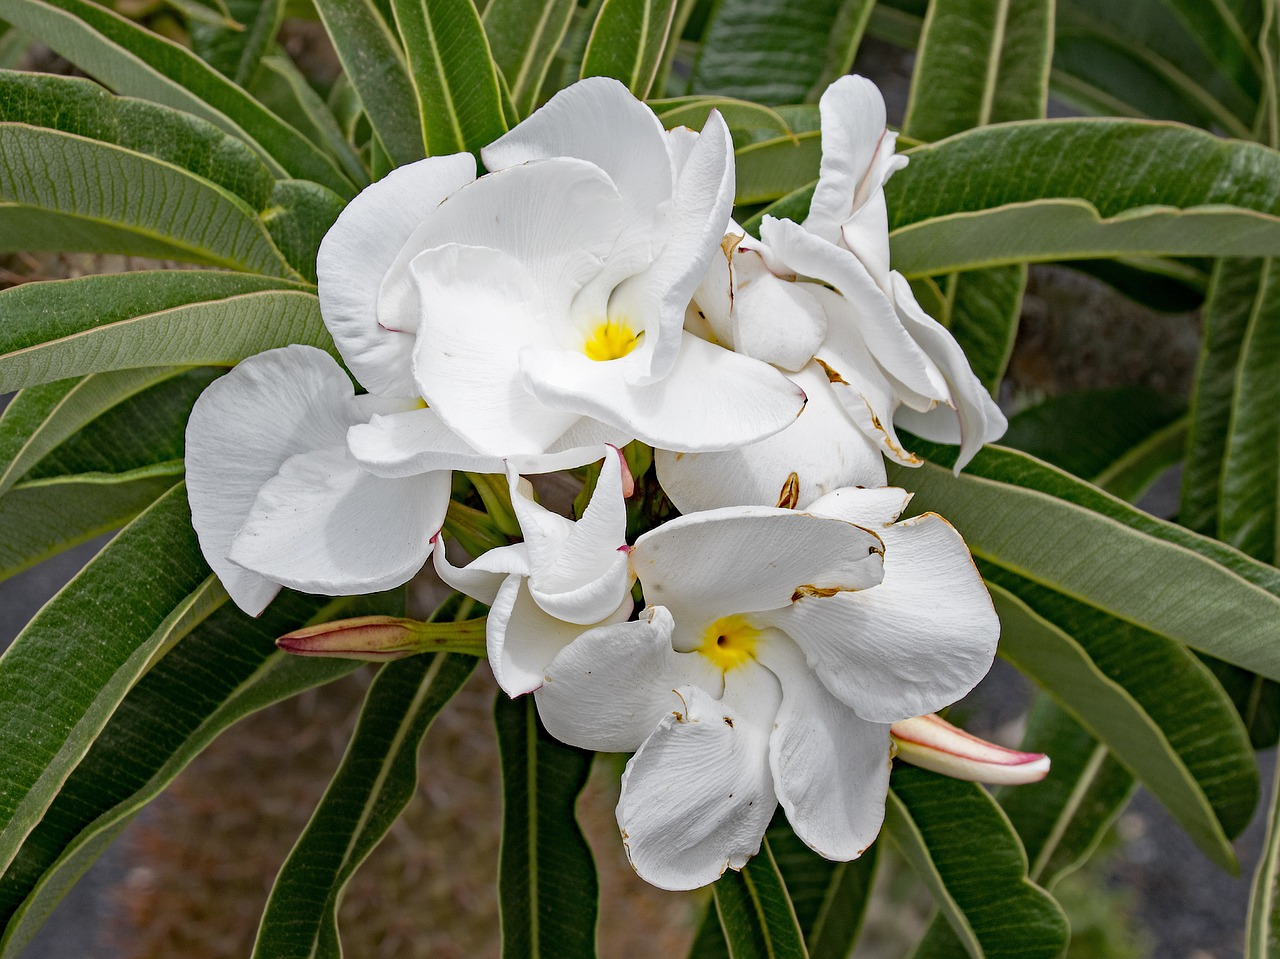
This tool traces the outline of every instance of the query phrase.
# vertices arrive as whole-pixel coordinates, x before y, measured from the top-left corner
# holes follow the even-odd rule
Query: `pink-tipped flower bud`
[[[280,637],[275,643],[281,650],[298,655],[377,661],[397,659],[421,653],[454,652],[478,656],[485,656],[485,622],[483,618],[454,622],[427,622],[387,616],[364,616],[330,622],[297,630]]]
[[[1037,782],[1047,776],[1051,760],[1045,754],[1021,752],[1000,747],[970,734],[954,726],[934,713],[893,723],[891,730],[897,757],[915,765],[954,778],[990,784],[1010,785]]]

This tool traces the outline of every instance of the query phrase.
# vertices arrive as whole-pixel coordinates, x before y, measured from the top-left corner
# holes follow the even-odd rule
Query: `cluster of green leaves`
[[[255,352],[295,342],[333,350],[315,298],[315,249],[346,200],[391,168],[430,155],[478,150],[579,75],[616,76],[670,125],[699,126],[713,107],[727,118],[736,148],[739,218],[750,227],[762,211],[803,217],[821,157],[815,99],[852,65],[865,33],[917,51],[903,131],[913,162],[889,183],[893,258],[994,391],[1011,354],[1030,262],[1070,262],[1156,304],[1198,302],[1207,283],[1204,348],[1191,407],[1135,392],[1060,397],[1013,420],[1006,448],[987,449],[957,478],[947,448],[918,444],[930,462],[892,477],[962,530],[988,581],[1003,623],[1002,654],[1040,688],[1024,747],[1052,754],[1055,773],[1040,785],[990,792],[909,768],[895,770],[884,834],[937,900],[938,914],[913,956],[1058,956],[1071,934],[1051,887],[1089,855],[1138,782],[1151,791],[1214,862],[1235,869],[1232,841],[1251,817],[1259,790],[1253,750],[1275,742],[1280,724],[1280,574],[1277,563],[1280,436],[1271,395],[1278,388],[1280,204],[1273,0],[1139,0],[1120,6],[1095,0],[817,0],[595,0],[314,0],[344,70],[327,89],[313,84],[277,45],[284,0],[174,3],[188,20],[189,47],[168,40],[90,0],[8,0],[0,68],[12,67],[33,38],[50,47],[93,79],[0,71],[0,248],[142,255],[198,266],[26,284],[0,292],[0,392],[19,391],[0,419],[0,579],[108,530],[124,528],[29,625],[0,662],[0,958],[17,955],[72,882],[136,813],[220,732],[252,711],[352,670],[353,662],[286,658],[270,640],[301,625],[370,612],[398,612],[400,596],[328,601],[287,594],[256,622],[231,609],[195,544],[181,480],[184,420],[199,391],[222,369]],[[344,760],[267,901],[255,956],[339,956],[336,910],[346,881],[400,813],[415,783],[417,744],[473,664],[444,654],[383,665]],[[591,758],[548,739],[529,701],[497,704],[506,804],[500,887],[505,955],[594,956],[596,878],[572,810]],[[853,864],[821,861],[779,820],[749,867],[720,879],[692,956],[848,956],[876,878],[876,848]],[[455,502],[445,527],[468,547],[487,548],[516,532],[500,489],[477,476],[469,503]],[[1249,959],[1278,956],[1280,848],[1275,811],[1249,925]],[[1153,518],[1130,505],[1161,471],[1185,463],[1181,526]],[[1115,119],[1044,120],[1049,94]]]

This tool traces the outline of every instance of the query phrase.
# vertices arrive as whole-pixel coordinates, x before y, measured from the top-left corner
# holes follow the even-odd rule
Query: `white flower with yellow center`
[[[470,156],[430,158],[397,170],[356,197],[326,236],[317,263],[322,314],[351,370],[373,391],[420,394],[430,408],[379,417],[353,437],[352,452],[367,468],[384,476],[407,476],[435,465],[434,417],[481,453],[503,456],[538,455],[637,439],[671,449],[722,449],[759,439],[787,426],[804,406],[804,392],[766,364],[713,345],[683,331],[684,310],[723,237],[734,195],[733,153],[727,127],[714,113],[701,133],[664,130],[652,111],[611,78],[593,78],[575,83],[481,153],[490,173],[476,180]]]
[[[848,860],[860,855],[880,831],[888,785],[891,723],[934,711],[962,697],[989,670],[1000,628],[989,598],[959,534],[933,513],[894,523],[909,497],[900,489],[843,489],[818,500],[807,512],[761,507],[727,508],[682,516],[639,538],[630,558],[650,606],[639,620],[589,629],[550,661],[536,696],[542,721],[553,735],[576,746],[603,751],[636,751],[626,770],[616,816],[632,862],[641,877],[662,888],[689,889],[712,882],[727,868],[741,868],[755,852],[779,802],[799,837],[827,859]]]

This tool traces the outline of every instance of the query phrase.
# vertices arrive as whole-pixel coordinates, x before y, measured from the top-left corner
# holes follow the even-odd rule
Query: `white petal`
[[[925,414],[903,408],[894,417],[904,426],[927,439],[943,442],[959,442],[961,449],[953,470],[957,475],[985,443],[995,442],[1007,429],[1007,420],[986,389],[973,373],[966,356],[950,332],[920,308],[906,280],[895,271],[892,275],[896,305],[905,327],[941,369],[950,389],[951,407],[939,407]]]
[[[650,445],[675,450],[732,448],[773,434],[793,421],[805,404],[803,392],[777,370],[709,343],[685,332],[676,365],[663,380],[642,387],[619,376],[617,365],[626,360],[596,362],[579,353],[530,348],[521,356],[521,367],[528,390],[547,406],[587,415],[627,432]]]
[[[675,689],[685,685],[696,685],[720,694],[722,686],[721,672],[699,653],[677,653],[671,648],[672,618],[663,607],[651,607],[636,621],[596,628],[581,635],[552,659],[545,672],[545,683],[536,693],[539,713],[548,731],[556,738],[577,747],[599,751],[630,752],[637,750],[667,714],[685,708]]]
[[[531,161],[559,157],[573,157],[595,164],[608,175],[625,201],[625,219],[642,234],[650,233],[656,211],[672,198],[672,163],[667,150],[665,133],[655,114],[632,95],[619,81],[604,76],[581,80],[564,89],[509,132],[480,151],[486,168],[498,171]]]
[[[297,590],[330,595],[345,595],[375,592],[403,584],[421,568],[432,550],[432,539],[442,525],[450,495],[450,473],[435,472],[404,479],[382,479],[363,471],[342,446],[294,455],[282,465],[277,475],[264,484],[228,555],[233,562]]]
[[[921,348],[902,326],[892,303],[857,257],[850,252],[821,240],[791,221],[766,216],[761,226],[761,236],[772,260],[771,268],[780,273],[779,264],[796,273],[830,284],[847,299],[857,316],[858,329],[876,361],[888,374],[919,395],[945,400],[946,385],[941,373]]]
[[[815,515],[839,519],[873,530],[879,530],[894,523],[914,495],[900,488],[882,486],[878,488],[845,488],[835,490],[811,503],[805,510]]]
[[[559,652],[585,632],[584,626],[566,623],[544,612],[529,594],[526,577],[512,574],[503,582],[491,606],[486,625],[488,659],[498,684],[507,694],[513,697],[534,691],[542,685],[546,668]],[[626,621],[634,605],[628,595],[617,609],[599,625]]]
[[[546,343],[545,306],[533,278],[517,258],[491,249],[447,245],[420,255],[412,265],[426,309],[414,353],[414,373],[422,394],[445,424],[479,452],[502,456],[543,452],[578,419],[577,413],[553,409],[529,394],[522,385],[518,352],[521,347]]]
[[[796,507],[803,509],[828,492],[847,486],[882,486],[886,481],[884,462],[878,448],[858,427],[838,401],[823,370],[813,362],[791,377],[807,394],[809,403],[791,426],[763,440],[736,450],[696,453],[674,453],[663,450],[654,451],[657,474],[664,491],[682,513],[733,505],[777,505],[792,473],[800,483]]]
[[[791,371],[798,370],[808,363],[822,345],[827,333],[827,316],[814,291],[821,289],[817,285],[781,278],[770,272],[760,254],[746,240],[735,249],[731,264],[733,279],[732,322],[734,350]]]
[[[743,667],[726,675],[724,699],[718,700],[696,686],[683,686],[677,691],[685,703],[679,714],[668,714],[627,765],[616,815],[629,858],[640,877],[661,888],[679,890],[696,888],[714,881],[728,868],[741,869],[757,851],[777,804],[768,759],[768,740],[779,695],[775,678],[764,668]]]
[[[529,565],[526,546],[522,543],[490,549],[464,567],[454,566],[448,559],[443,544],[438,537],[432,556],[435,568],[441,579],[449,586],[487,605],[493,606],[500,587],[512,573],[527,577]]]
[[[877,836],[883,821],[890,769],[890,725],[864,721],[829,693],[806,664],[802,652],[789,640],[784,637],[760,644],[756,657],[778,677],[783,692],[770,743],[770,763],[777,795],[797,836],[826,859],[844,861],[859,857]]]
[[[702,630],[724,615],[779,609],[793,604],[801,594],[865,589],[881,581],[880,540],[876,535],[853,525],[783,509],[763,507],[732,507],[680,516],[639,537],[631,553],[632,566],[643,586],[646,602],[670,609],[677,625],[676,644],[677,649],[691,649],[700,643]]]
[[[732,296],[732,280],[728,255],[722,246],[721,254],[711,257],[707,270],[695,291],[689,309],[693,311],[694,317],[706,325],[708,334],[689,326],[689,312],[686,310],[686,327],[712,342],[730,349],[734,347],[731,320]],[[724,244],[735,244],[743,238],[739,233],[723,237]]]
[[[447,196],[475,179],[475,159],[466,153],[429,158],[397,168],[359,194],[345,209],[323,239],[317,255],[318,290],[323,318],[349,368],[366,388],[376,393],[405,396],[416,395],[410,368],[410,355],[418,319],[416,309],[400,315],[381,317],[378,312],[378,290],[386,274],[411,235]]]
[[[327,447],[340,447],[351,420],[353,388],[348,377],[328,354],[310,347],[291,346],[251,356],[225,376],[211,384],[194,404],[186,432],[186,476],[192,519],[204,556],[239,607],[254,616],[261,612],[279,590],[279,582],[231,563],[227,556],[263,485],[277,473],[285,461],[297,454]]]
[[[889,723],[938,710],[964,696],[990,670],[1000,629],[989,596],[959,534],[937,514],[925,514],[879,531],[885,542],[884,579],[876,588],[824,597],[803,598],[789,607],[759,616],[789,634],[803,650],[812,668],[830,691],[863,718],[873,722]]]

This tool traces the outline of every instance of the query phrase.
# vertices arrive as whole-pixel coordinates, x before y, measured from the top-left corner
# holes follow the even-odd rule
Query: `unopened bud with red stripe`
[[[1044,754],[1015,751],[993,744],[957,728],[934,713],[894,723],[891,728],[897,757],[912,764],[954,778],[990,784],[1025,784],[1040,781],[1048,774],[1051,759]]]

